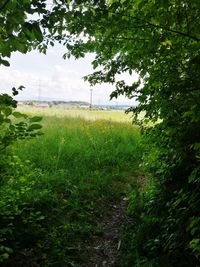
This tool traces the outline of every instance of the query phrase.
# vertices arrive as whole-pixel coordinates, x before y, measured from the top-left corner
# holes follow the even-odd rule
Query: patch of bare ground
[[[90,244],[86,244],[86,250],[88,255],[88,259],[85,263],[80,266],[83,267],[119,267],[119,263],[121,244],[121,233],[126,224],[126,212],[127,202],[126,198],[121,198],[113,203],[106,203],[108,212],[104,215],[102,217],[99,221],[99,225],[102,230],[102,236],[95,236]]]

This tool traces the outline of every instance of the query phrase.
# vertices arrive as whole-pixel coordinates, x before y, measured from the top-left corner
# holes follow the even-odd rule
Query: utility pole
[[[38,101],[42,100],[41,99],[41,80],[39,78],[38,85]]]
[[[90,89],[90,111],[92,108],[92,101],[93,93],[93,89]]]

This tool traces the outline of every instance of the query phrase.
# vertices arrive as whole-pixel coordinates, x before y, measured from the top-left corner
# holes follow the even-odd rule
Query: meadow
[[[36,114],[42,116],[47,116],[56,117],[63,118],[61,117],[76,118],[81,118],[86,120],[90,120],[94,121],[99,120],[104,120],[118,122],[127,122],[131,123],[132,114],[125,114],[125,110],[99,110],[91,109],[93,110],[85,109],[75,109],[77,108],[71,109],[66,109],[58,107],[45,108],[37,107],[28,107],[24,106],[17,108],[22,112],[23,112],[27,114],[34,115]]]
[[[112,202],[126,195],[134,186],[138,170],[138,165],[141,160],[142,154],[139,131],[137,127],[131,124],[130,116],[125,115],[123,111],[97,111],[50,109],[25,109],[30,116],[43,115],[42,126],[43,135],[29,140],[19,141],[14,145],[15,162],[17,162],[17,173],[15,163],[15,179],[10,179],[9,184],[3,187],[4,195],[3,201],[9,201],[9,196],[12,196],[12,202],[10,213],[5,218],[1,225],[5,229],[6,235],[5,244],[13,250],[8,260],[1,266],[61,266],[79,266],[86,261],[87,257],[85,246],[94,236],[101,236],[102,230],[98,222],[100,217],[109,212],[107,203]],[[9,223],[12,227],[12,231],[7,234],[5,226]]]

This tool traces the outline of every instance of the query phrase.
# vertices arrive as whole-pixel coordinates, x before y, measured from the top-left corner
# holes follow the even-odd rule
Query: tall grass
[[[26,159],[29,159],[36,166],[44,170],[54,172],[60,169],[70,170],[77,173],[77,174],[95,170],[101,168],[105,169],[115,167],[122,167],[134,164],[138,157],[138,147],[139,135],[138,130],[134,126],[123,123],[116,123],[109,121],[98,120],[96,121],[86,121],[79,118],[75,119],[71,118],[44,117],[43,128],[44,136],[19,145],[16,150]]]
[[[101,234],[101,230],[98,224],[98,217],[107,211],[105,203],[125,194],[133,181],[141,156],[140,136],[137,127],[125,122],[115,122],[111,120],[88,120],[78,117],[74,118],[66,116],[62,113],[56,115],[51,113],[45,115],[42,123],[44,135],[25,142],[20,142],[14,146],[15,151],[22,160],[27,162],[27,167],[30,171],[29,176],[22,182],[29,185],[29,190],[21,195],[22,208],[21,219],[16,218],[15,230],[13,234],[15,241],[12,246],[16,253],[14,258],[8,261],[8,266],[16,266],[14,262],[18,262],[18,266],[55,266],[78,266],[80,262],[84,261],[85,253],[84,248],[91,236]],[[10,186],[15,190],[17,182],[13,182]]]
[[[79,109],[64,109],[57,107],[46,108],[34,107],[27,107],[23,106],[25,107],[19,107],[18,109],[23,112],[26,113],[31,114],[33,115],[37,113],[38,115],[45,116],[55,116],[61,118],[59,117],[78,118],[82,118],[82,119],[95,121],[96,120],[103,120],[121,122],[127,122],[131,123],[131,118],[133,117],[129,114],[125,114],[125,111],[121,110],[99,110]]]

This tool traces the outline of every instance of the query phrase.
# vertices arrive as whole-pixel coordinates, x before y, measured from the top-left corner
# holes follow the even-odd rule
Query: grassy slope
[[[43,120],[43,127],[44,135],[34,140],[19,143],[15,148],[16,152],[22,159],[27,160],[32,173],[22,183],[28,184],[29,190],[21,195],[21,204],[23,211],[15,221],[14,240],[12,244],[15,251],[15,257],[9,262],[10,266],[16,266],[14,262],[18,262],[18,266],[78,266],[79,262],[84,261],[84,244],[92,235],[101,234],[101,230],[96,224],[96,220],[106,209],[105,203],[122,195],[127,191],[127,187],[133,182],[136,169],[141,156],[140,139],[138,129],[129,123],[106,120],[106,118],[112,118],[116,121],[119,114],[119,121],[122,121],[123,115],[119,113],[106,112],[92,113],[78,111],[79,115],[72,118],[67,111],[58,110],[54,113],[49,108],[50,114],[45,109],[45,116]],[[94,115],[98,117],[103,115],[103,120],[94,120]],[[85,120],[79,117],[88,118],[88,114],[93,120]],[[10,185],[15,189],[16,182]],[[41,114],[41,110],[36,111]]]

